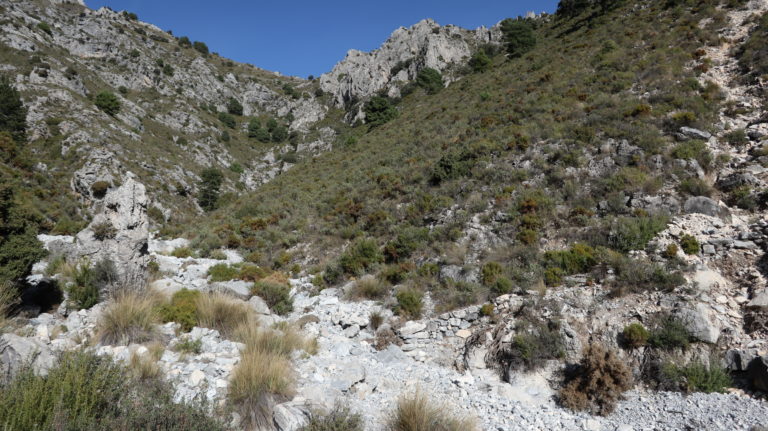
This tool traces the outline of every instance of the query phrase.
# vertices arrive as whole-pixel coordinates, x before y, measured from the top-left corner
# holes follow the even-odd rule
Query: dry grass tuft
[[[367,277],[356,281],[346,295],[349,299],[358,300],[380,300],[385,298],[389,293],[389,287],[381,281],[375,278]]]
[[[161,368],[151,354],[140,355],[133,353],[130,358],[127,367],[132,376],[142,381],[158,378],[161,373]]]
[[[288,398],[293,392],[294,376],[291,363],[292,352],[302,349],[311,354],[317,350],[317,339],[306,339],[300,335],[295,326],[285,323],[268,329],[259,327],[257,319],[253,316],[240,323],[233,332],[233,339],[245,344],[240,362],[231,375],[229,393],[229,400],[239,409],[243,419],[243,425],[250,428],[268,427],[272,420],[272,409],[276,402]]]
[[[102,313],[97,324],[97,336],[100,342],[106,345],[138,343],[150,341],[156,336],[156,325],[159,321],[156,311],[157,298],[152,294],[129,291],[117,294],[108,304]]]
[[[232,298],[220,293],[207,294],[201,295],[197,301],[197,313],[198,325],[204,327],[217,330],[226,338],[231,338],[237,329],[242,323],[251,321],[253,312],[249,305],[242,301]]]
[[[621,398],[622,394],[633,386],[632,371],[616,356],[614,352],[596,344],[591,344],[585,349],[583,357],[577,369],[568,377],[565,385],[560,392],[560,401],[564,406],[573,410],[587,410],[594,414],[603,415],[610,414],[614,409],[617,401]]]
[[[277,353],[258,349],[244,351],[240,361],[231,376],[228,396],[231,403],[239,408],[245,426],[257,429],[271,425],[272,421],[272,409],[277,402],[287,399],[293,394],[294,374],[290,361],[286,358]]]
[[[430,398],[418,389],[414,394],[401,396],[389,419],[386,430],[391,431],[477,431],[477,425],[473,419],[464,417],[454,417],[449,415],[450,409],[443,405],[434,403]]]

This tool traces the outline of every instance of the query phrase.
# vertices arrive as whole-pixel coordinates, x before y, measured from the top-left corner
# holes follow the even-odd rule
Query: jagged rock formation
[[[107,259],[115,264],[118,274],[117,285],[132,288],[143,288],[147,277],[149,226],[147,211],[149,204],[145,186],[130,177],[118,188],[107,192],[101,210],[93,219],[88,228],[78,233],[74,247],[76,255],[90,259],[93,263]]]
[[[415,78],[419,71],[427,67],[442,71],[466,62],[478,45],[489,43],[500,43],[501,33],[497,25],[491,28],[481,27],[475,30],[467,30],[453,25],[441,26],[431,19],[425,19],[408,28],[402,27],[394,31],[381,47],[368,53],[355,50],[350,50],[344,60],[340,62],[329,72],[320,77],[321,88],[332,95],[337,106],[343,106],[347,103],[367,98],[382,90],[392,97],[397,97],[400,93],[399,86]]]

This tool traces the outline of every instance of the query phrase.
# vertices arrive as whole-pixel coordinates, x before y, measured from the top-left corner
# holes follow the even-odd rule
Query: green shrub
[[[240,101],[234,98],[230,98],[228,101],[227,106],[227,110],[229,114],[238,116],[242,116],[243,114],[243,106],[240,102]]]
[[[494,296],[498,296],[507,294],[511,293],[514,287],[513,282],[509,278],[501,276],[502,277],[498,277],[491,287],[491,292]]]
[[[110,183],[106,181],[96,181],[91,186],[91,191],[94,197],[100,199],[104,197],[110,186]]]
[[[495,315],[494,310],[494,305],[489,303],[485,304],[480,308],[479,313],[482,316],[492,317]]]
[[[708,170],[711,166],[713,159],[712,153],[709,150],[705,142],[697,140],[693,140],[681,143],[674,147],[671,152],[671,156],[676,159],[696,160],[703,169]]]
[[[193,44],[193,48],[199,52],[204,55],[206,55],[210,52],[207,46],[204,42],[199,41],[195,41]]]
[[[436,94],[444,88],[444,84],[442,76],[439,71],[428,67],[421,70],[416,77],[416,84],[424,89],[429,94]]]
[[[163,323],[174,322],[179,324],[183,332],[189,332],[193,327],[198,325],[197,310],[197,301],[201,295],[199,291],[189,290],[185,288],[174,293],[170,299],[169,303],[161,305],[158,310],[159,317]]]
[[[635,348],[644,346],[647,344],[651,334],[641,323],[632,323],[624,328],[622,332],[622,340],[625,345],[630,348]]]
[[[686,280],[679,270],[672,270],[664,266],[620,255],[610,255],[606,257],[606,264],[613,268],[616,274],[616,278],[612,284],[614,296],[620,296],[631,291],[637,293],[649,290],[669,291],[679,286],[684,284]]]
[[[383,257],[375,241],[371,239],[361,239],[352,244],[346,252],[339,258],[339,266],[346,274],[353,275],[360,275],[378,263],[382,262]]]
[[[206,211],[213,211],[218,207],[219,191],[223,181],[223,175],[220,170],[213,168],[206,168],[201,173],[201,180],[199,184],[200,191],[197,198],[199,206]]]
[[[269,282],[258,282],[254,284],[251,292],[255,295],[261,297],[267,304],[273,312],[279,315],[284,315],[293,310],[293,300],[290,294],[290,286]]]
[[[475,159],[470,153],[465,151],[459,152],[453,151],[442,156],[435,165],[432,170],[430,181],[433,185],[438,185],[445,181],[465,177],[469,175],[475,163]]]
[[[749,81],[768,74],[768,43],[768,15],[764,14],[759,20],[756,27],[752,30],[747,40],[737,49],[737,55],[742,72],[746,74],[745,80]]]
[[[170,254],[171,256],[179,258],[185,258],[192,257],[193,255],[193,251],[188,247],[181,247],[174,249]]]
[[[43,21],[42,21],[37,24],[37,28],[38,28],[44,32],[49,35],[52,35],[52,30],[49,24]]]
[[[535,230],[523,228],[516,235],[516,239],[524,245],[533,245],[537,243],[538,239],[538,234]]]
[[[409,257],[419,246],[427,241],[429,237],[429,233],[427,229],[421,228],[409,228],[400,230],[395,239],[387,243],[384,247],[383,252],[387,262],[399,262]]]
[[[690,346],[691,335],[682,323],[669,316],[662,318],[655,329],[651,333],[648,342],[652,347],[668,350],[672,350],[678,348],[686,349]]]
[[[130,376],[124,368],[114,363],[108,358],[82,352],[66,352],[61,355],[57,364],[44,376],[36,375],[32,369],[25,369],[0,389],[0,427],[9,430],[101,430],[105,429],[124,430],[205,431],[222,431],[227,428],[222,422],[208,415],[206,406],[196,402],[181,404],[173,403],[174,391],[171,385],[160,380],[141,381]]]
[[[96,95],[95,102],[95,106],[107,114],[113,117],[119,113],[121,107],[120,102],[116,95],[108,91],[102,91]]]
[[[691,255],[695,255],[699,253],[700,249],[700,244],[694,236],[688,234],[684,234],[680,239],[680,243],[681,247],[685,254]]]
[[[232,280],[239,277],[240,270],[237,268],[229,265],[225,263],[221,263],[213,266],[208,269],[207,274],[212,282],[223,282]]]
[[[91,308],[100,301],[100,291],[117,282],[118,275],[114,262],[108,259],[104,259],[92,266],[87,262],[83,261],[74,266],[72,270],[70,284],[67,288],[68,299],[69,305],[79,310]]]
[[[533,27],[533,23],[529,20],[515,19],[508,18],[501,22],[501,29],[508,54],[511,58],[519,57],[528,52],[536,45],[536,38]]]
[[[309,423],[300,428],[299,431],[364,431],[364,423],[362,417],[358,414],[352,413],[348,407],[335,406],[328,414],[323,414],[313,413],[310,418]]]
[[[501,347],[497,350],[491,352],[493,359],[505,373],[517,370],[533,370],[544,366],[547,360],[564,358],[565,351],[559,325],[555,322],[544,323],[521,320],[516,323],[516,333],[510,345]],[[506,374],[505,378],[510,377]]]
[[[488,262],[482,266],[481,271],[481,280],[484,285],[489,286],[495,284],[497,280],[501,277],[503,273],[503,269],[501,265],[497,262]]]
[[[375,96],[365,103],[363,110],[365,114],[365,122],[372,127],[380,126],[392,120],[398,116],[398,112],[396,108],[387,97]]]
[[[744,129],[738,129],[727,133],[725,136],[726,141],[731,145],[740,147],[749,144],[749,139]]]
[[[202,339],[194,339],[186,338],[180,341],[179,341],[173,346],[173,350],[185,354],[200,354],[202,350]]]
[[[492,63],[491,59],[488,56],[483,50],[479,50],[474,53],[470,59],[468,63],[473,72],[477,73],[481,73],[487,71],[491,67]]]
[[[714,362],[708,366],[701,363],[695,363],[680,367],[672,363],[663,364],[661,371],[661,378],[665,385],[665,389],[673,389],[689,393],[693,392],[714,393],[725,393],[727,388],[732,384],[732,380],[727,371]]]
[[[236,120],[233,115],[232,115],[227,112],[220,112],[219,114],[218,112],[218,117],[219,121],[227,127],[231,129],[235,129],[237,124]]]
[[[677,257],[679,250],[678,246],[674,243],[670,243],[666,248],[664,252],[664,256],[668,259],[672,259],[676,257]]]
[[[417,289],[409,288],[403,288],[397,292],[395,296],[397,301],[397,304],[395,310],[398,315],[403,316],[411,320],[418,319],[421,315],[423,304],[423,293]]]
[[[544,281],[547,286],[556,286],[562,283],[563,278],[566,274],[561,268],[557,267],[550,267],[545,269],[544,276]]]
[[[741,187],[736,188],[730,192],[727,198],[727,202],[728,204],[745,210],[752,211],[756,210],[759,206],[758,200],[750,187],[745,185]]]
[[[714,192],[711,186],[704,181],[700,179],[696,178],[687,178],[682,180],[679,186],[679,191],[685,194],[693,196],[704,196],[711,197]]]
[[[609,228],[607,238],[606,245],[620,252],[628,252],[634,250],[642,250],[654,236],[666,228],[669,218],[662,215],[656,216],[630,217],[620,217],[614,220]]]
[[[571,275],[588,272],[592,267],[598,263],[595,251],[591,246],[579,243],[575,243],[569,250],[555,251],[549,251],[544,253],[544,258],[545,266],[552,268],[557,268],[561,269],[563,274]]]

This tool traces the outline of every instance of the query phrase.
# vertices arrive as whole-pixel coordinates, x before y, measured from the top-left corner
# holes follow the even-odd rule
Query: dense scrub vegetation
[[[632,8],[619,2],[584,2],[541,20],[507,20],[504,40],[516,47],[509,57],[490,51],[489,62],[475,58],[472,69],[485,72],[470,74],[436,94],[438,78],[428,70],[421,77],[422,88],[409,89],[400,101],[376,96],[364,106],[369,124],[358,125],[341,136],[333,151],[305,162],[223,210],[212,214],[208,229],[196,230],[197,243],[231,245],[258,254],[260,265],[279,267],[301,256],[290,251],[298,243],[310,243],[322,258],[306,270],[319,275],[326,287],[363,273],[380,273],[386,283],[393,274],[395,283],[429,288],[443,310],[514,289],[531,289],[546,281],[550,285],[561,283],[571,274],[594,271],[596,277],[612,267],[619,275],[614,283],[616,294],[646,289],[671,288],[683,283],[676,264],[630,263],[627,252],[646,248],[650,239],[667,225],[667,216],[628,207],[629,197],[651,196],[689,175],[675,166],[674,159],[696,159],[705,170],[715,169],[719,160],[696,141],[677,143],[673,135],[681,125],[707,129],[713,123],[722,95],[715,84],[700,85],[692,62],[702,61],[697,51],[704,45],[720,43],[714,35],[725,22],[717,0],[703,2],[650,2],[643,8]],[[457,243],[467,222],[476,215],[507,243],[480,256],[483,263],[494,262],[501,270],[491,283],[460,283],[439,273],[447,265],[463,266],[468,251]],[[599,160],[602,146],[624,142],[634,148],[632,157],[611,156],[617,163],[599,171],[589,168],[586,160]],[[565,252],[540,250],[544,240],[565,242]],[[394,273],[393,264],[404,265]]]
[[[37,375],[30,369],[24,371],[2,386],[0,393],[0,424],[4,429],[53,431],[62,429],[97,430],[112,429],[116,430],[159,429],[170,431],[215,430],[228,429],[223,422],[207,413],[207,407],[199,403],[177,404],[173,402],[173,391],[169,383],[156,378],[142,380],[134,377],[123,367],[114,363],[110,359],[83,352],[69,352],[61,355],[59,363],[44,376]]]

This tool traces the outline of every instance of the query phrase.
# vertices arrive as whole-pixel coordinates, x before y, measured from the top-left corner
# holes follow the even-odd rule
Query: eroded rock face
[[[148,247],[149,231],[149,222],[147,211],[149,202],[144,185],[130,178],[118,188],[109,191],[105,197],[101,211],[97,213],[88,227],[76,235],[76,249],[79,256],[87,258],[93,263],[106,259],[114,261],[118,274],[118,284],[130,288],[143,287],[146,280],[146,270],[149,259]],[[107,236],[103,235],[104,230],[111,230]]]
[[[5,334],[0,339],[0,381],[12,378],[16,374],[27,365],[31,365],[35,373],[45,375],[50,368],[54,365],[55,359],[49,347],[44,343],[36,339],[21,337],[14,334]]]
[[[704,196],[690,197],[684,204],[684,212],[687,214],[692,214],[696,213],[703,214],[719,218],[729,224],[732,220],[731,214],[728,208],[711,199]]]
[[[104,149],[98,149],[93,151],[92,155],[84,164],[81,168],[74,172],[72,180],[72,186],[73,190],[88,199],[96,198],[92,188],[93,184],[97,182],[113,183],[115,179],[113,173],[119,171],[120,164],[114,154]]]
[[[366,99],[384,88],[390,96],[397,97],[400,93],[398,85],[414,79],[419,71],[427,67],[442,71],[452,65],[466,62],[477,45],[485,43],[500,43],[501,33],[497,25],[490,29],[481,27],[473,31],[454,26],[441,26],[431,19],[421,21],[409,28],[400,28],[394,31],[381,47],[368,53],[356,50],[350,50],[345,58],[334,67],[332,71],[321,76],[320,81],[321,89],[332,94],[336,105],[341,106],[350,101]]]

